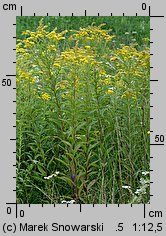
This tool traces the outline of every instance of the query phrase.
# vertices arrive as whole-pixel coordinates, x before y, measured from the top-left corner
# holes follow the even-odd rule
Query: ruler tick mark
[[[149,18],[151,15],[151,8],[150,5],[148,11],[149,9]]]
[[[165,144],[163,143],[151,143],[150,145],[163,146]]]
[[[144,218],[146,218],[146,205],[144,203]]]
[[[21,17],[23,14],[23,7],[21,5]]]

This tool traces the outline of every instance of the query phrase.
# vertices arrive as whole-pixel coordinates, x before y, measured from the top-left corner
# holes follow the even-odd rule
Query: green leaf
[[[89,146],[88,151],[89,151],[98,145],[98,142],[94,144]]]
[[[84,122],[79,125],[77,127],[75,131],[76,132],[78,132],[82,127],[86,125],[86,122]]]
[[[39,165],[37,165],[38,169],[43,176],[46,176],[47,174],[41,165],[37,164]]]
[[[55,158],[56,157],[52,157],[50,161],[49,161],[47,165],[47,169],[49,169],[50,165],[51,165]]]
[[[56,178],[64,181],[71,186],[73,185],[73,183],[71,179],[67,177],[63,176],[59,177],[60,176],[56,176],[58,177]]]
[[[75,155],[79,150],[80,147],[82,147],[82,143],[79,143],[75,146],[73,154]]]
[[[97,179],[92,180],[90,183],[89,183],[87,187],[88,189],[88,190],[96,183]]]
[[[67,167],[68,167],[68,159],[66,157],[67,161],[66,159],[67,163],[61,159],[57,158],[54,159],[61,163]]]

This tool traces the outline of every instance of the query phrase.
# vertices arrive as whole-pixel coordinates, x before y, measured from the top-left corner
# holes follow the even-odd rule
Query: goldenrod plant
[[[116,36],[105,23],[97,25],[93,22],[85,27],[81,26],[77,29],[66,29],[59,31],[57,27],[48,31],[48,24],[43,23],[44,17],[34,31],[28,29],[22,32],[22,36],[17,41],[16,49],[17,55],[16,79],[17,85],[17,203],[94,203],[103,204],[108,203],[112,204],[119,203],[149,203],[149,176],[143,177],[143,173],[149,172],[149,141],[150,137],[149,110],[149,84],[150,70],[149,37],[145,38],[142,46],[135,40],[127,45],[123,44],[123,38],[117,47]],[[138,34],[134,28],[132,35]],[[127,33],[123,37],[129,37]],[[135,18],[130,17],[130,21]]]

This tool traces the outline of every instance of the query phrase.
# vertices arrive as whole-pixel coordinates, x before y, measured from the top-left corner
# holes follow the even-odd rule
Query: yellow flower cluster
[[[60,33],[56,33],[56,31],[51,31],[51,32],[47,34],[47,38],[50,40],[55,41],[59,41],[65,39],[65,37],[63,35],[67,32],[65,31]]]
[[[33,46],[39,42],[41,43],[42,39],[43,41],[46,39],[50,41],[50,44],[48,44],[47,51],[49,53],[52,51],[56,52],[56,46],[52,43],[54,43],[57,41],[59,41],[65,39],[65,38],[63,35],[67,32],[66,30],[60,33],[57,33],[55,28],[53,31],[49,32],[46,31],[47,26],[44,26],[43,24],[43,20],[41,20],[39,25],[36,31],[37,32],[32,32],[28,30],[27,30],[21,34],[24,36],[26,36],[26,40],[25,38],[18,46],[17,44],[16,50],[17,52],[21,52],[21,53],[27,48],[33,47]]]
[[[24,48],[30,47],[34,46],[35,43],[32,41],[30,40],[33,40],[33,37],[30,37],[24,40]]]
[[[112,94],[114,93],[113,89],[108,89],[107,94],[111,95]]]
[[[92,25],[85,28],[80,28],[80,30],[70,31],[68,35],[65,30],[57,34],[57,28],[50,32],[47,31],[41,20],[36,32],[26,31],[22,33],[26,38],[21,41],[19,41],[16,47],[18,67],[17,70],[17,82],[19,83],[24,81],[25,84],[30,84],[37,92],[41,93],[43,90],[45,85],[48,86],[50,90],[54,88],[57,97],[66,98],[78,97],[80,101],[84,101],[83,95],[86,91],[87,86],[94,88],[90,90],[93,95],[96,92],[104,96],[108,99],[108,97],[113,98],[117,96],[118,99],[134,99],[132,102],[145,94],[149,77],[149,66],[150,60],[149,47],[142,51],[137,49],[137,45],[123,46],[120,48],[110,48],[110,45],[106,43],[111,40],[114,36],[110,35],[111,30],[105,30],[101,27],[105,25],[96,26]],[[50,100],[50,95],[44,92],[40,97],[44,100]],[[65,39],[65,44],[60,41]],[[72,36],[67,36],[72,32]],[[107,96],[113,94],[115,96]]]
[[[122,98],[126,98],[124,97],[128,98],[131,98],[136,99],[136,95],[135,92],[134,92],[131,90],[127,90],[123,93]]]
[[[123,46],[120,50],[119,48],[116,52],[117,55],[119,55],[120,59],[124,61],[135,60],[137,61],[140,66],[140,62],[142,67],[142,65],[147,66],[147,63],[149,66],[150,58],[149,53],[149,49],[144,50],[140,52],[133,46],[137,46],[138,45],[134,45],[132,46]]]
[[[88,64],[92,64],[90,65],[98,64],[98,63],[95,59],[93,54],[87,54],[87,52],[84,48],[80,48],[76,46],[72,49],[68,49],[65,51],[61,53],[61,60],[64,62],[68,62],[76,64],[81,64],[79,63]]]
[[[56,90],[62,89],[63,91],[68,85],[68,81],[66,80],[62,80],[62,81],[57,83],[56,86]]]
[[[101,84],[110,85],[112,85],[111,78],[107,77],[109,78],[105,78],[100,81]]]
[[[45,92],[45,93],[42,94],[42,99],[46,101],[50,100],[51,96]]]
[[[110,61],[113,61],[117,60],[117,57],[114,57],[110,58]]]
[[[92,25],[85,28],[80,28],[80,30],[75,32],[75,34],[70,37],[73,39],[80,40],[85,39],[87,41],[93,41],[93,40],[97,41],[106,40],[106,42],[107,42],[111,41],[114,36],[113,36],[109,34],[111,30],[105,30],[101,28],[106,25],[104,24],[102,24],[97,27],[92,24]]]
[[[22,47],[22,43],[18,43],[16,46],[16,53],[20,53],[25,55],[27,52],[27,50],[26,49]]]
[[[28,80],[32,78],[32,73],[24,71],[25,70],[19,70],[21,71],[17,71],[17,75],[18,74],[20,79],[27,80],[28,78]]]
[[[55,45],[51,44],[50,46],[49,44],[47,48],[49,49],[46,51],[50,52],[52,51],[56,52],[57,50]]]

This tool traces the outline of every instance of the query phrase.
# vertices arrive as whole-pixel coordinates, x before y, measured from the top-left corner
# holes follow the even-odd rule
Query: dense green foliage
[[[17,17],[17,147],[17,203],[61,203],[65,202],[88,203],[149,203],[149,77],[149,17],[45,17],[41,22],[41,17]]]

